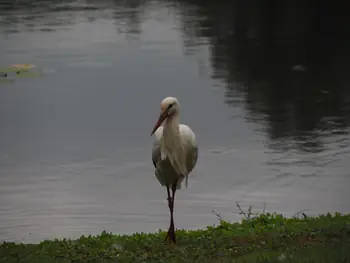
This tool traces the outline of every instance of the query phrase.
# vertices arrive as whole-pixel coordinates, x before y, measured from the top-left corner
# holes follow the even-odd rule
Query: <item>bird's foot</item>
[[[163,242],[164,243],[168,242],[168,243],[172,244],[176,244],[176,237],[174,228],[169,228],[169,229],[165,238]]]

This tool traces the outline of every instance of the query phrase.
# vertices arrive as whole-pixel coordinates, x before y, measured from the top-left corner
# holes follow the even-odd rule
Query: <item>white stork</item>
[[[175,229],[173,216],[175,192],[177,189],[181,189],[181,185],[184,179],[186,187],[189,173],[192,171],[197,161],[198,155],[198,149],[195,135],[191,129],[191,128],[184,124],[180,124],[179,103],[177,99],[173,97],[168,97],[161,101],[161,111],[158,119],[152,131],[151,135],[155,134],[156,139],[153,144],[152,155],[152,160],[155,167],[155,174],[161,185],[166,187],[168,198],[167,197],[170,214],[170,226],[164,242],[168,240],[171,242],[176,243]],[[172,197],[170,194],[170,188],[172,191]]]

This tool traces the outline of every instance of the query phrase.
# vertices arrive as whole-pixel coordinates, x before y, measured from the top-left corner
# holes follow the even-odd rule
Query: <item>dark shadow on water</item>
[[[114,8],[114,18],[116,22],[117,30],[120,33],[125,33],[129,35],[139,35],[141,32],[140,28],[141,20],[140,16],[141,16],[143,10],[142,10],[147,1],[143,0],[121,1],[123,0],[114,0],[115,7]]]
[[[76,12],[91,10],[97,10],[97,8],[91,5],[86,4],[84,5],[78,5],[76,0],[46,0],[38,1],[20,0],[14,1],[0,0],[0,22],[4,28],[0,28],[7,33],[17,33],[21,31],[37,31],[48,32],[55,31],[55,27],[60,27],[73,25],[75,22],[76,24],[75,17]]]
[[[349,87],[350,53],[348,33],[350,19],[343,6],[329,2],[285,1],[245,1],[238,0],[229,2],[215,2],[209,1],[198,3],[197,15],[202,17],[195,37],[205,37],[209,39],[212,59],[213,77],[223,82],[226,88],[225,94],[227,103],[234,107],[239,97],[243,97],[249,121],[266,123],[268,136],[273,141],[286,140],[290,139],[297,142],[303,151],[317,151],[322,149],[321,137],[325,132],[340,129],[346,134],[350,121],[350,96]]]

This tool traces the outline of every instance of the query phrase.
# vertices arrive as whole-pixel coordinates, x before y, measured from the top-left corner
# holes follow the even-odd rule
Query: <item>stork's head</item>
[[[161,111],[158,119],[152,131],[151,135],[153,135],[153,134],[166,119],[170,117],[179,113],[179,104],[178,100],[174,97],[166,97],[166,98],[162,100],[160,105]]]

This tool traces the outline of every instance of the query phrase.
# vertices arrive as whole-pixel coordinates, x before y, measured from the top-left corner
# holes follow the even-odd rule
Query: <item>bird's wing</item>
[[[159,127],[155,133],[155,138],[156,136],[154,143],[153,141],[152,154],[152,161],[154,165],[155,168],[157,168],[157,163],[161,158],[160,141],[161,136],[163,129],[162,125],[161,127]]]
[[[180,127],[180,132],[184,147],[185,147],[187,155],[186,158],[187,172],[188,172],[186,176],[186,186],[187,188],[188,175],[194,168],[197,162],[198,158],[198,146],[196,141],[196,137],[194,133],[191,129],[191,128],[186,125],[181,124]]]
[[[188,178],[188,174],[193,170],[197,162],[198,156],[198,148],[195,135],[191,129],[191,128],[186,125],[180,124],[180,133],[183,144],[185,148],[186,154],[186,161],[187,175],[185,175],[186,179],[186,188],[187,186]],[[161,167],[157,167],[161,158],[161,153],[160,140],[163,130],[162,126],[157,129],[155,133],[155,141],[153,142],[152,153],[152,161],[157,171]]]
[[[193,145],[192,147],[192,151],[187,156],[187,166],[188,172],[191,172],[194,168],[197,162],[198,158],[198,147],[197,145]]]
[[[157,168],[157,163],[159,160],[161,156],[160,145],[159,141],[155,140],[157,141],[154,141],[152,149],[152,161],[154,165],[155,168]]]

